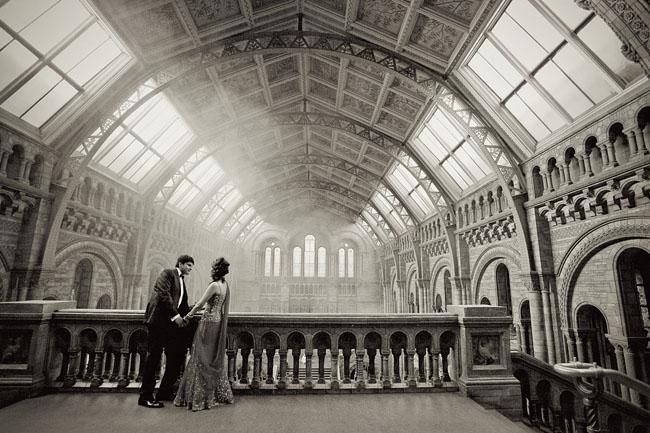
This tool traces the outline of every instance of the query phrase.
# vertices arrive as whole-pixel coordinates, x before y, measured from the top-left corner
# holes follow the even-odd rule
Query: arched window
[[[644,337],[650,333],[650,312],[649,308],[650,288],[650,268],[647,263],[650,263],[650,254],[643,250],[638,248],[629,248],[621,253],[617,261],[617,266],[619,285],[620,286],[624,320],[627,337]]]
[[[271,247],[266,247],[265,251],[264,264],[264,276],[268,276],[267,277],[271,275],[271,270],[272,252]]]
[[[482,297],[482,298],[480,302],[481,305],[491,305],[490,300],[486,297]]]
[[[444,285],[445,301],[444,305],[445,307],[445,311],[447,311],[447,306],[452,304],[452,288],[450,279],[451,275],[449,271],[445,269],[443,280]]]
[[[354,251],[352,248],[348,248],[347,253],[347,277],[349,278],[353,278],[354,276]]]
[[[326,277],[327,272],[326,267],[327,266],[326,249],[323,247],[319,247],[318,250],[318,277]]]
[[[89,302],[92,279],[93,267],[92,262],[88,259],[82,259],[78,264],[75,271],[75,275],[73,287],[73,299],[77,299],[77,308],[89,308]]]
[[[302,251],[300,247],[294,247],[293,252],[293,271],[292,273],[293,277],[300,277],[301,275],[302,259]]]
[[[498,306],[505,306],[509,315],[512,315],[511,297],[510,284],[509,272],[507,267],[502,263],[497,266],[496,271],[497,302]]]
[[[304,257],[305,255],[304,264],[304,277],[314,277],[315,273],[314,271],[315,265],[315,239],[313,235],[306,235],[305,238],[305,246]]]
[[[281,268],[281,251],[279,247],[275,247],[274,249],[273,256],[273,275],[274,277],[278,277],[280,276]]]
[[[344,278],[345,276],[345,250],[341,247],[338,251],[338,274],[339,278]]]
[[[111,307],[111,299],[109,295],[107,294],[103,294],[98,300],[96,305],[96,309],[110,309]]]

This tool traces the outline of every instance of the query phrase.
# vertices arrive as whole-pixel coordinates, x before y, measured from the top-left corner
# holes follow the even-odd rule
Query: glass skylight
[[[137,184],[164,161],[168,162],[191,141],[194,135],[168,100],[162,94],[158,94],[126,118],[123,123],[109,136],[93,159],[97,164],[122,178]],[[207,174],[208,166],[202,164],[193,171],[199,174],[191,174],[175,192],[172,198],[174,203],[180,203],[179,195],[196,197],[197,193],[201,190],[201,185],[196,185],[200,181],[206,183],[222,171],[216,166]]]
[[[400,233],[406,232],[406,224],[401,218],[398,212],[394,208],[387,200],[382,194],[375,192],[372,197],[371,200],[374,206],[381,213],[383,217],[387,220],[391,227]]]
[[[0,107],[36,127],[40,127],[77,95],[87,90],[87,85],[104,70],[113,65],[120,65],[127,61],[130,57],[94,14],[80,0],[10,0],[0,8]]]
[[[435,210],[434,206],[426,192],[409,170],[405,168],[402,164],[395,162],[392,169],[386,177],[393,188],[398,193],[400,197],[409,207],[413,211],[422,219],[429,215],[433,214]]]
[[[594,14],[564,0],[513,0],[486,36],[479,48],[467,64],[475,78],[486,84],[496,97],[536,140],[540,140],[601,102],[622,90],[626,84],[637,78],[642,72],[641,67],[626,60],[620,52],[618,39],[603,21]]]
[[[492,172],[489,164],[472,144],[464,139],[463,135],[448,116],[437,108],[429,121],[425,123],[422,130],[412,142],[413,147],[423,160],[431,167],[442,172],[451,179],[459,190],[464,190],[476,183]]]
[[[221,233],[224,236],[229,239],[233,239],[237,237],[241,230],[257,215],[255,209],[251,206],[249,202],[246,202],[234,212],[223,226]]]
[[[203,208],[207,216],[204,221],[207,226],[215,228],[219,225],[217,222],[222,223],[225,216],[234,210],[233,207],[240,201],[242,197],[240,193],[231,182],[229,182],[222,186],[221,186],[208,203],[205,205],[208,209]]]

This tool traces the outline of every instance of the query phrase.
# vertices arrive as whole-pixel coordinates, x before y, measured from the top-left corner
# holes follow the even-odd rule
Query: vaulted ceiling
[[[251,203],[261,218],[278,222],[289,221],[288,214],[325,211],[348,222],[356,221],[380,185],[388,186],[384,178],[396,160],[395,152],[366,137],[363,133],[382,136],[400,146],[407,140],[432,104],[431,95],[426,95],[395,69],[332,53],[279,49],[275,52],[251,53],[198,70],[191,77],[171,86],[165,93],[198,137],[195,146],[207,146],[228,180],[234,183],[242,196],[233,200],[239,207]],[[155,65],[242,34],[297,30],[343,35],[352,42],[377,47],[423,65],[434,77],[441,78],[453,67],[476,27],[493,11],[495,1],[461,0],[394,1],[390,0],[329,1],[227,0],[139,1],[94,1],[94,6],[138,58],[146,64]],[[208,190],[192,209],[210,219],[204,208],[216,191]],[[279,113],[287,113],[292,120],[273,118]],[[214,189],[220,189],[223,182],[216,182]],[[296,113],[310,113],[303,119]],[[223,219],[213,218],[213,222],[224,223]]]

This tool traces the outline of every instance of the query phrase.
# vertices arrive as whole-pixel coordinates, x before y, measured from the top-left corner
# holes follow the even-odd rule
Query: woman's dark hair
[[[228,268],[230,264],[225,258],[221,257],[217,259],[212,263],[211,272],[211,276],[214,282],[222,279],[228,272]]]

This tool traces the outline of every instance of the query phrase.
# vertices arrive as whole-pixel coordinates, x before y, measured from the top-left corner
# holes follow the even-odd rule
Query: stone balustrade
[[[505,314],[505,307],[479,306],[449,306],[449,313],[417,314],[317,314],[231,313],[228,326],[226,356],[228,376],[236,392],[285,391],[302,392],[400,391],[459,391],[487,406],[497,408],[510,415],[519,413],[519,385],[511,373],[509,350],[511,318]],[[73,301],[0,302],[0,332],[5,336],[0,342],[3,358],[0,362],[0,388],[23,387],[36,393],[48,390],[122,389],[139,387],[142,360],[146,354],[146,330],[142,323],[143,312],[136,310],[111,310],[75,309]]]

